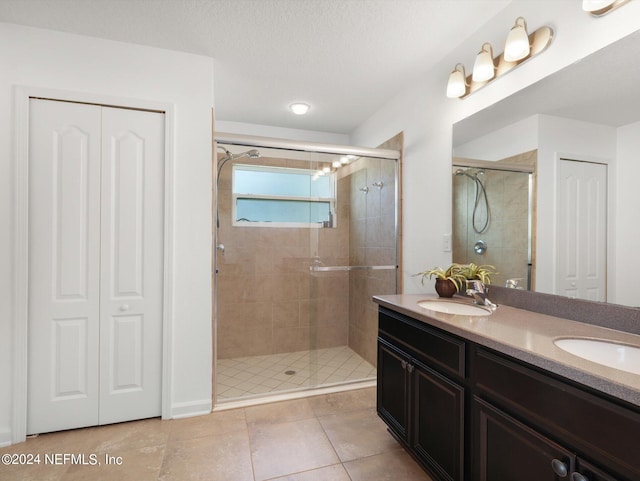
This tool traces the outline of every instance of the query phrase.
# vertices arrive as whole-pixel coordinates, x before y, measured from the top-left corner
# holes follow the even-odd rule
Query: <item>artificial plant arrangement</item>
[[[421,283],[424,284],[424,280],[428,277],[429,279],[434,278],[436,279],[435,287],[436,291],[440,297],[451,297],[457,292],[462,292],[466,285],[467,280],[477,279],[486,284],[490,284],[491,280],[491,275],[496,273],[494,266],[488,265],[477,265],[473,263],[463,264],[454,263],[445,269],[438,267],[415,274],[417,276],[421,276]]]

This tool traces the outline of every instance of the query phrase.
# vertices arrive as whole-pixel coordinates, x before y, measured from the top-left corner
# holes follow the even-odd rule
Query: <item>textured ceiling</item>
[[[215,59],[215,106],[217,119],[340,133],[349,133],[391,98],[429,73],[430,68],[474,31],[506,6],[512,0],[0,0],[0,21],[27,25],[211,56]],[[295,99],[311,103],[312,109],[306,117],[293,116],[286,107]]]

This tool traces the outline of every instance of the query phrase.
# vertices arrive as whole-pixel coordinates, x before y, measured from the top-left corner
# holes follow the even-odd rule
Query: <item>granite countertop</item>
[[[435,295],[424,294],[377,295],[372,298],[379,305],[393,310],[476,343],[498,351],[640,407],[640,375],[619,370],[580,358],[561,349],[554,344],[554,339],[570,337],[604,339],[640,347],[640,335],[629,333],[608,328],[502,305],[489,316],[475,316],[446,314],[426,309],[418,305],[418,301],[433,299],[443,300]],[[450,302],[473,304],[470,298],[457,297]]]

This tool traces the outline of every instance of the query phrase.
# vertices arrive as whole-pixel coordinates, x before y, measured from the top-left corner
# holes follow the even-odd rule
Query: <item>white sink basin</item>
[[[581,338],[564,338],[553,341],[558,347],[574,355],[596,363],[631,373],[640,375],[640,347],[617,343],[611,341]]]
[[[493,311],[479,306],[460,303],[454,301],[434,300],[424,300],[417,303],[420,306],[426,309],[442,313],[451,314],[475,316],[489,316]]]

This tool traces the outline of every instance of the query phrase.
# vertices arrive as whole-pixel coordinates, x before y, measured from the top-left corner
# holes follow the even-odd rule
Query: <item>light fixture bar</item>
[[[467,76],[466,81],[469,86],[465,94],[460,96],[461,99],[480,89],[492,81],[509,72],[518,66],[542,52],[549,46],[553,38],[553,30],[549,27],[543,26],[528,36],[530,47],[530,54],[519,60],[510,62],[504,59],[504,53],[494,58],[494,63],[496,67],[495,77],[486,81],[474,81],[471,75]]]

